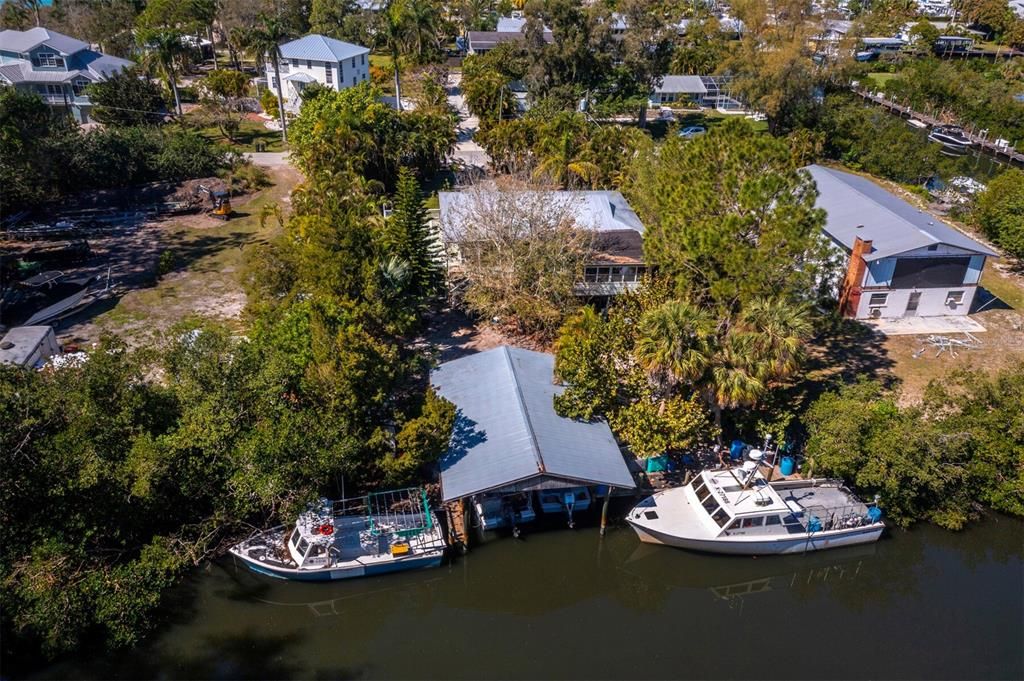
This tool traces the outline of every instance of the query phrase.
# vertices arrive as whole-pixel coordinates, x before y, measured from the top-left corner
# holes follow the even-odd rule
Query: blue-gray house
[[[604,421],[583,422],[561,417],[554,411],[553,398],[565,388],[553,381],[554,357],[550,354],[504,346],[441,364],[431,375],[431,382],[439,394],[452,402],[458,411],[450,448],[440,461],[443,498],[447,501],[488,493],[498,494],[601,485],[624,489],[634,489],[635,482],[608,425]]]
[[[133,65],[131,61],[93,51],[87,43],[42,27],[36,27],[26,31],[8,30],[0,31],[0,84],[36,94],[53,107],[65,109],[80,123],[88,123],[91,104],[84,90],[89,84],[103,80]]]

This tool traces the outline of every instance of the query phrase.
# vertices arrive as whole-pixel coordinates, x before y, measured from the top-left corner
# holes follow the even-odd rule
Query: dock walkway
[[[865,90],[854,88],[851,90],[859,96],[898,115],[902,118],[915,118],[925,123],[930,127],[947,124],[935,117],[917,111]],[[1018,151],[1012,146],[998,146],[992,141],[965,129],[964,134],[978,147],[998,159],[1003,159],[1019,165],[1024,166],[1024,153]]]

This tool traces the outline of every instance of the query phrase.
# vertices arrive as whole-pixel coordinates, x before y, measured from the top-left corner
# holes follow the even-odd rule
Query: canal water
[[[440,569],[328,584],[297,584],[255,576],[228,559],[199,570],[168,607],[171,621],[139,649],[60,663],[41,671],[38,678],[426,678],[449,679],[506,678],[601,679],[640,678],[845,678],[1024,678],[1024,523],[994,516],[958,534],[926,526],[889,533],[875,546],[771,558],[720,557],[640,544],[627,526],[613,527],[603,540],[595,527],[551,531],[489,541]]]

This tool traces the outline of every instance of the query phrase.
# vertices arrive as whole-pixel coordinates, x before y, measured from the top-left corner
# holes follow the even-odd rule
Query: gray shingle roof
[[[361,46],[345,42],[317,34],[311,34],[281,45],[279,49],[283,58],[293,59],[303,59],[319,61],[339,61],[368,53],[369,49]]]
[[[805,168],[815,180],[819,193],[816,205],[827,212],[825,230],[829,237],[848,251],[852,249],[856,237],[872,241],[872,252],[864,256],[865,260],[872,261],[936,244],[944,244],[987,256],[999,256],[996,252],[946,224],[936,217],[920,210],[864,177],[817,165],[812,165]]]
[[[706,94],[707,89],[701,78],[695,75],[667,75],[663,77],[661,85],[655,87],[654,92],[659,93]]]
[[[550,206],[556,206],[572,212],[578,227],[604,231],[631,230],[642,233],[645,226],[619,191],[596,190],[592,191],[557,191],[543,192],[544,200],[551,202]],[[440,219],[446,235],[456,238],[462,230],[461,225],[464,221],[472,219],[475,213],[480,207],[477,201],[486,201],[487,193],[482,191],[477,194],[460,192],[439,192]],[[518,192],[522,194],[540,195],[540,192]]]
[[[488,491],[601,484],[634,489],[635,483],[607,424],[603,422],[586,423],[560,417],[554,412],[553,399],[564,388],[553,383],[553,355],[504,346],[441,364],[431,375],[431,382],[440,394],[455,404],[458,414],[450,448],[440,461],[443,497],[447,501]]]
[[[89,48],[89,44],[71,37],[42,27],[35,27],[26,31],[6,30],[0,32],[0,50],[22,53],[28,52],[38,46],[44,44],[66,56],[74,54],[79,51]]]

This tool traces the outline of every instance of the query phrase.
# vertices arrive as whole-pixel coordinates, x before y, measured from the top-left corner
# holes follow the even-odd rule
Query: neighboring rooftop
[[[52,328],[48,326],[22,326],[11,328],[0,340],[0,364],[11,364],[17,366],[25,366],[27,361],[34,355],[36,351],[52,333]]]
[[[89,44],[61,33],[41,27],[35,27],[26,31],[8,30],[0,31],[0,51],[7,51],[21,53],[27,53],[41,45],[45,45],[64,56],[69,56],[83,50],[91,48]]]
[[[282,58],[291,59],[302,59],[320,61],[339,61],[368,53],[370,49],[317,34],[311,34],[283,44],[279,47]]]
[[[635,483],[607,424],[602,421],[582,422],[557,416],[552,399],[564,389],[553,382],[554,357],[549,354],[503,346],[442,364],[431,373],[431,382],[441,395],[455,404],[458,411],[449,451],[440,460],[443,499],[447,501],[487,492],[507,492],[586,485],[605,485],[633,489]]]
[[[526,36],[521,30],[516,30],[512,31],[469,31],[467,34],[469,48],[475,51],[480,49],[487,50],[492,49],[502,43],[524,40]],[[553,43],[553,34],[549,31],[543,32],[543,39],[548,43]]]
[[[515,192],[524,196],[541,197],[546,201],[550,201],[552,206],[572,213],[578,227],[593,229],[600,232],[626,230],[634,231],[642,234],[644,230],[643,224],[620,192],[614,191],[587,191]],[[474,213],[486,207],[488,192],[439,192],[440,219],[446,235],[456,241],[464,222],[473,217]],[[485,202],[482,207],[476,202]]]
[[[850,252],[857,237],[872,242],[872,251],[863,258],[869,262],[936,244],[944,244],[987,256],[999,256],[996,252],[943,222],[938,218],[915,207],[865,177],[817,165],[805,167],[816,182],[819,194],[816,205],[827,212],[825,231],[831,239]]]
[[[672,93],[703,94],[707,94],[707,88],[700,76],[692,75],[665,75],[660,85],[656,86],[653,90],[657,93]]]
[[[497,24],[496,32],[521,32],[527,21],[524,17],[499,17]]]

